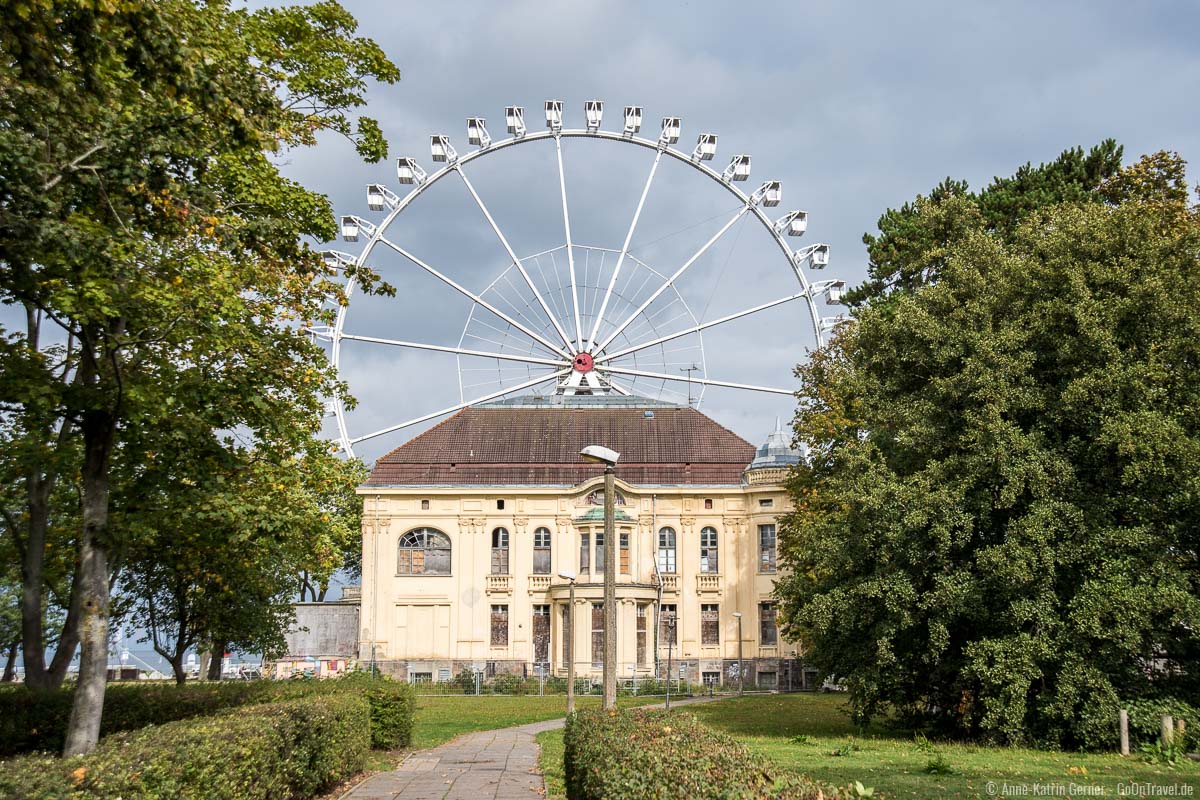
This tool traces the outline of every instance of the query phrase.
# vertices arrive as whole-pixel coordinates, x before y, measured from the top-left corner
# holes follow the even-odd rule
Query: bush
[[[808,800],[822,796],[835,799],[842,793],[801,778],[777,786],[768,761],[752,754],[739,743],[702,725],[693,716],[657,710],[614,711],[589,710],[575,713],[568,720],[564,736],[564,763],[567,794],[571,800],[601,800],[620,797],[624,800],[665,800],[676,797],[751,800]]]
[[[107,687],[100,736],[139,729],[151,725],[210,715],[241,706],[348,691],[365,693],[372,706],[372,735],[377,747],[392,749],[410,744],[414,700],[411,687],[384,677],[372,678],[365,673],[353,673],[336,679],[322,680],[199,682],[180,686],[169,684],[114,684]],[[21,688],[0,693],[0,757],[34,751],[59,752],[62,747],[73,698],[73,689],[35,690]]]
[[[1135,701],[1128,704],[1130,736],[1134,745],[1153,745],[1158,744],[1161,728],[1161,716],[1170,715],[1176,720],[1183,719],[1186,723],[1185,742],[1175,742],[1177,747],[1187,748],[1197,742],[1197,738],[1200,734],[1200,715],[1195,707],[1184,701],[1171,697],[1164,697],[1159,699]]]
[[[210,799],[215,800],[254,800],[284,797],[307,798],[362,770],[370,745],[370,705],[365,697],[347,691],[242,708],[236,711],[170,723],[107,737],[91,755],[62,760],[42,755],[22,757],[0,764],[0,799],[45,800],[85,800],[120,797],[124,800]]]

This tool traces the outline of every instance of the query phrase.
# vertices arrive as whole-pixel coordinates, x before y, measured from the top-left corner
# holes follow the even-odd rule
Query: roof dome
[[[747,471],[762,469],[776,469],[789,467],[799,464],[803,457],[802,452],[792,447],[791,443],[783,430],[780,422],[777,417],[775,431],[770,434],[766,442],[757,448],[755,457],[748,467]]]

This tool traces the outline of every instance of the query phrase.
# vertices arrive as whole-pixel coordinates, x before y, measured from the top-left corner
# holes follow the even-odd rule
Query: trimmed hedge
[[[567,796],[572,800],[671,800],[678,798],[736,800],[810,800],[848,796],[845,792],[804,779],[789,779],[777,785],[771,764],[732,739],[705,726],[689,714],[657,710],[605,711],[588,710],[569,716],[564,735],[564,761]]]
[[[375,748],[390,749],[410,745],[415,700],[411,686],[383,676],[374,678],[364,673],[353,673],[336,679],[322,680],[196,682],[179,686],[172,684],[111,684],[107,687],[100,736],[139,729],[151,725],[213,714],[241,706],[350,691],[366,694],[372,708],[372,743]],[[73,700],[73,689],[39,691],[17,687],[0,693],[0,757],[36,751],[60,752]]]
[[[363,770],[370,745],[370,706],[366,697],[347,691],[242,708],[234,711],[108,736],[91,755],[62,760],[42,755],[21,757],[0,764],[0,800],[87,800],[118,797],[124,800],[259,800],[312,797],[330,786]]]

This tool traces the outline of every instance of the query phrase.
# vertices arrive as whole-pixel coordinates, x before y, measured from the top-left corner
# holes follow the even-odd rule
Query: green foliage
[[[954,774],[955,771],[950,764],[941,753],[936,753],[933,758],[929,759],[925,768],[925,772],[932,775],[944,776]]]
[[[78,800],[120,797],[126,800],[170,800],[192,798],[247,800],[286,797],[311,798],[327,787],[362,770],[369,747],[369,707],[366,699],[349,692],[248,707],[219,715],[179,721],[109,737],[89,756],[59,759],[38,755],[13,759],[0,766],[0,797],[27,800]]]
[[[350,694],[364,696],[370,707],[370,733],[372,746],[381,749],[393,749],[411,744],[415,697],[409,685],[388,679],[353,674],[335,679],[318,681],[237,681],[203,682],[180,686],[162,684],[142,685],[133,684],[115,685],[108,688],[101,732],[103,736],[179,720],[212,715],[243,706],[302,698]],[[73,700],[73,691],[68,689],[35,691],[17,687],[0,693],[0,756],[33,751],[57,751],[61,748]]]
[[[1147,763],[1163,765],[1174,767],[1177,762],[1186,757],[1187,751],[1185,747],[1175,742],[1165,745],[1160,742],[1142,743],[1139,747],[1143,760]]]
[[[830,756],[839,757],[843,757],[848,756],[861,750],[861,748],[853,737],[849,737],[837,747],[829,753]]]
[[[1154,744],[1158,742],[1161,734],[1161,717],[1168,714],[1176,721],[1183,720],[1185,724],[1185,741],[1176,741],[1185,751],[1196,744],[1200,733],[1200,712],[1193,705],[1173,697],[1160,698],[1135,701],[1127,704],[1131,742],[1135,744]],[[1179,739],[1177,730],[1174,738]]]
[[[569,716],[564,735],[564,764],[567,795],[572,800],[598,800],[618,797],[633,800],[682,797],[799,800],[821,796],[822,787],[797,777],[777,787],[769,761],[750,754],[743,745],[702,725],[691,715],[658,711],[617,711],[587,710]],[[823,797],[836,798],[839,793],[824,786]]]
[[[944,243],[936,282],[857,311],[857,320],[798,372],[804,388],[794,428],[813,456],[793,473],[790,485],[796,508],[780,529],[781,561],[789,569],[777,584],[786,628],[811,646],[811,662],[846,683],[854,712],[865,720],[888,711],[947,735],[1078,748],[1112,748],[1121,703],[1165,693],[1191,697],[1200,686],[1193,666],[1200,649],[1200,575],[1195,557],[1200,518],[1200,343],[1200,214],[1178,198],[1179,163],[1161,154],[1132,167],[1111,183],[1122,203],[1061,204],[1034,214],[1006,235],[970,229]]]
[[[1104,183],[1121,169],[1122,147],[1109,138],[1085,153],[1082,147],[1066,150],[1054,161],[1034,167],[1029,162],[1010,177],[998,178],[978,193],[971,193],[966,182],[947,178],[929,193],[896,209],[888,209],[878,220],[879,235],[863,234],[870,258],[867,282],[847,293],[846,302],[855,307],[879,300],[894,290],[910,291],[931,282],[941,271],[947,257],[947,248],[969,230],[986,230],[1008,241],[1021,223],[1037,211],[1062,203],[1092,202],[1102,200]]]

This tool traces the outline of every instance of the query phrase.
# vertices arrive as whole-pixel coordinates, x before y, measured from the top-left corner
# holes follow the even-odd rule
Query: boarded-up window
[[[720,641],[720,617],[718,604],[701,604],[701,644],[707,646],[718,645]]]
[[[630,541],[628,533],[621,533],[619,538],[620,550],[619,554],[620,562],[620,573],[625,574],[630,574]]]
[[[771,602],[764,602],[759,604],[760,629],[760,646],[775,646],[777,643],[777,627],[776,616],[777,610],[775,604]]]
[[[534,659],[535,664],[546,664],[549,660],[550,630],[550,605],[534,605],[533,610],[533,624],[532,628]]]
[[[570,648],[574,633],[571,629],[570,606],[563,604],[561,608],[562,646],[562,663],[564,666],[570,664],[571,656]]]
[[[449,538],[443,533],[431,528],[418,528],[402,535],[399,540],[397,573],[401,575],[433,574],[438,575],[449,575],[451,547]]]
[[[604,533],[600,532],[596,532],[594,536],[595,543],[594,566],[594,572],[600,573],[604,572],[605,566]]]
[[[503,527],[494,529],[492,534],[491,567],[492,574],[509,574],[509,532]]]
[[[645,663],[647,659],[647,605],[643,604],[637,605],[636,628],[636,661],[639,666]]]
[[[508,646],[509,634],[509,610],[507,605],[491,605],[490,644],[494,647]]]
[[[672,574],[676,573],[676,533],[674,529],[669,527],[665,527],[659,530],[658,555],[658,569],[660,573]]]
[[[701,530],[700,539],[700,572],[705,573],[719,573],[718,548],[718,535],[716,529],[712,527],[706,527]]]
[[[659,624],[660,628],[659,633],[659,640],[662,645],[666,645],[669,643],[673,645],[678,643],[677,608],[675,604],[662,604],[660,608]]]
[[[592,666],[598,668],[603,666],[604,652],[604,622],[603,603],[593,603],[591,617],[591,633]]]
[[[759,572],[776,572],[776,526],[772,524],[759,525],[759,548],[760,552],[759,567]]]
[[[534,537],[533,574],[549,574],[551,570],[551,535],[549,529],[544,527],[540,527],[535,530]]]
[[[580,553],[579,557],[580,561],[579,570],[581,573],[590,571],[590,538],[588,533],[582,533],[580,541]]]

